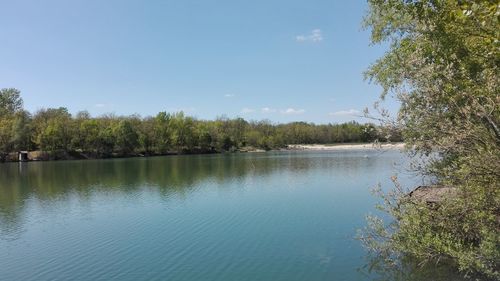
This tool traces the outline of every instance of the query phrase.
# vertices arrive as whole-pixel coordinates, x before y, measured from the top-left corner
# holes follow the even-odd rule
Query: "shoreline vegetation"
[[[375,191],[382,203],[376,206],[385,214],[368,215],[367,226],[359,237],[373,256],[403,273],[408,267],[407,260],[420,265],[448,264],[469,280],[500,280],[500,51],[499,47],[500,37],[500,7],[497,1],[390,1],[368,0],[369,8],[364,20],[364,26],[371,31],[371,43],[389,46],[387,51],[370,66],[365,73],[365,79],[382,86],[380,101],[389,96],[395,97],[401,104],[397,117],[383,116],[387,125],[392,124],[401,130],[406,144],[412,148],[408,155],[413,159],[410,168],[422,176],[425,185],[433,187],[415,189],[409,197],[407,188],[399,182],[396,175],[392,177],[394,185],[390,190],[379,187]],[[384,114],[384,109],[376,105],[376,109]]]
[[[201,155],[208,154],[231,153],[261,153],[269,151],[333,151],[356,150],[372,150],[376,149],[387,150],[397,149],[400,150],[404,149],[404,143],[335,143],[333,144],[297,144],[287,145],[280,148],[267,150],[253,147],[244,147],[231,151],[226,152],[208,151],[193,151],[182,153],[173,152],[150,154],[133,153],[127,154],[112,154],[105,157],[101,157],[80,151],[26,151],[27,155],[27,159],[23,162],[40,161],[52,161],[75,160],[111,159],[116,158],[152,157],[178,155]],[[20,162],[16,151],[7,155],[4,162]]]
[[[317,124],[304,122],[274,123],[268,120],[254,121],[241,118],[218,117],[214,120],[205,120],[187,116],[182,112],[174,113],[160,112],[154,116],[143,117],[138,115],[122,116],[107,114],[95,117],[84,111],[72,114],[65,107],[41,109],[32,114],[23,109],[23,102],[19,90],[11,88],[0,89],[0,162],[24,160],[48,160],[89,159],[180,154],[201,154],[231,152],[244,152],[285,149],[289,145],[297,145],[350,143],[397,142],[402,140],[400,133],[394,129],[369,123],[361,124],[354,121],[338,124]],[[299,145],[297,149],[307,147]],[[312,146],[307,149],[319,149]],[[20,153],[23,158],[19,159]]]

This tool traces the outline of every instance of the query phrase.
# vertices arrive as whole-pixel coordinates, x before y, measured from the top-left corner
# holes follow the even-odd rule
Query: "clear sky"
[[[66,107],[73,113],[87,109],[93,116],[104,113],[153,115],[160,111],[183,111],[198,118],[211,119],[221,115],[230,117],[239,116],[249,119],[269,119],[276,122],[307,121],[320,123],[341,122],[357,118],[352,116],[377,100],[381,88],[363,81],[362,71],[384,53],[386,46],[369,46],[369,32],[362,30],[361,21],[367,9],[366,1],[359,0],[346,1],[320,0],[166,0],[162,1],[124,0],[30,0],[0,0],[0,88],[13,87],[21,90],[26,109],[32,112],[43,107]],[[397,105],[393,103],[387,106],[394,110]]]

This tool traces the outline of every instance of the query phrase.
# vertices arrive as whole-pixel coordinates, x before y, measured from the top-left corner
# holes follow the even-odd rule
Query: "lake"
[[[401,182],[410,185],[419,181],[402,172],[405,160],[398,151],[355,150],[324,152],[279,152],[213,155],[193,155],[103,160],[16,163],[0,164],[0,280],[170,280],[174,281],[211,280],[223,281],[248,280],[292,281],[341,280],[374,280],[379,275],[368,271],[365,251],[354,237],[357,229],[363,227],[365,215],[374,211],[375,199],[369,189],[379,183],[390,187],[390,176],[399,172]]]

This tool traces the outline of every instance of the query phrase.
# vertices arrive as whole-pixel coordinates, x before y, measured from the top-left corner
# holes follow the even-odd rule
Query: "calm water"
[[[347,280],[372,280],[378,276],[366,270],[365,252],[353,237],[364,222],[364,215],[373,210],[375,199],[368,190],[378,182],[388,183],[391,175],[400,171],[396,163],[404,162],[402,155],[395,151],[345,151],[341,152],[294,152],[142,158],[107,160],[1,164],[0,169],[0,280],[7,280],[215,280],[219,281],[256,280],[284,281]],[[413,180],[402,176],[405,184]]]

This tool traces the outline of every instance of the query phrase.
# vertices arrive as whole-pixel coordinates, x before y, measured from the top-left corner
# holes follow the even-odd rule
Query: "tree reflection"
[[[276,173],[287,172],[299,175],[314,169],[337,171],[343,175],[357,177],[360,165],[376,167],[378,161],[385,161],[379,157],[363,157],[367,152],[350,152],[329,154],[325,153],[260,153],[213,155],[193,155],[158,157],[101,160],[10,163],[0,165],[0,235],[5,236],[12,232],[19,232],[19,228],[23,223],[25,209],[35,202],[45,206],[50,206],[51,202],[68,200],[76,195],[79,201],[90,201],[99,193],[123,195],[129,193],[152,191],[164,198],[175,196],[185,198],[198,189],[203,187],[204,182],[214,183],[217,188],[240,188],[248,178],[261,178]],[[237,184],[224,185],[230,181]]]
[[[367,262],[364,267],[359,270],[367,276],[376,276],[371,279],[374,281],[385,281],[389,280],[394,281],[421,281],[425,280],[440,281],[460,281],[483,280],[489,280],[479,276],[465,276],[464,273],[460,273],[455,270],[456,266],[452,266],[446,261],[441,261],[437,264],[432,263],[422,264],[415,260],[409,257],[403,257],[400,259],[398,264],[394,264],[381,256],[370,256],[372,255],[366,257]]]

